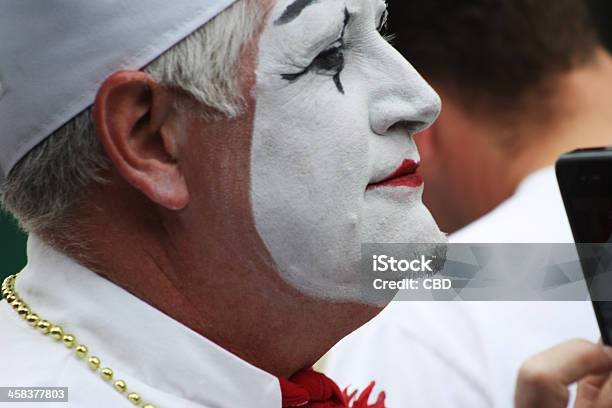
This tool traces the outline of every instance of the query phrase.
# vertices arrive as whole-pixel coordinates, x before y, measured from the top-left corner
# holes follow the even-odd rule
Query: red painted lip
[[[401,187],[416,188],[422,186],[424,182],[423,177],[419,174],[417,172],[419,164],[413,160],[405,159],[399,167],[392,173],[381,181],[376,183],[369,184],[366,190],[370,190],[381,187]]]

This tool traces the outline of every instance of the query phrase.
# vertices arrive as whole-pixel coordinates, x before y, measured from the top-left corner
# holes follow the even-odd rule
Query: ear
[[[109,76],[98,90],[94,107],[94,119],[99,137],[118,172],[133,186],[146,195],[149,199],[166,208],[176,210],[184,208],[189,203],[189,193],[185,179],[177,162],[177,136],[171,121],[175,118],[172,92],[156,82],[146,73],[138,71],[118,71]]]

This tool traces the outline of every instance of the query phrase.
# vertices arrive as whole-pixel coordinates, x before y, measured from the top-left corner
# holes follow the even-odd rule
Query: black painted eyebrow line
[[[303,10],[317,1],[318,0],[296,0],[288,6],[280,17],[275,21],[274,25],[283,25],[288,23],[296,19],[300,15]]]

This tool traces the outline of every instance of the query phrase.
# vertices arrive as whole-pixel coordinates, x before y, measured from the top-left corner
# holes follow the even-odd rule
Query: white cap
[[[221,12],[236,0],[1,0],[0,4],[0,186],[14,165],[34,147],[72,118],[92,104],[99,86],[114,71],[128,69],[140,69]]]

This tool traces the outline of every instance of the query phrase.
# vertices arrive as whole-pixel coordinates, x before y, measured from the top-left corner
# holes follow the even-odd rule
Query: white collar
[[[280,387],[277,378],[249,364],[107,280],[46,245],[38,237],[30,236],[27,247],[28,264],[18,276],[16,283],[16,290],[32,309],[51,322],[61,325],[75,336],[117,373],[124,377],[137,379],[151,388],[197,405],[220,407],[281,407]]]

